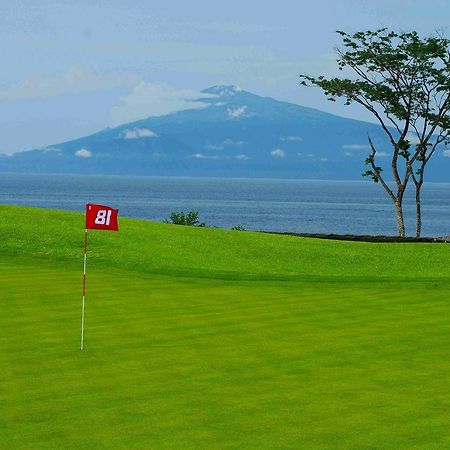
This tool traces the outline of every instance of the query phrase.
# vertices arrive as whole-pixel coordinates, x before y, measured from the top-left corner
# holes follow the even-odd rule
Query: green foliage
[[[355,75],[351,78],[327,78],[323,76],[314,77],[304,74],[300,75],[302,85],[320,87],[328,98],[333,101],[341,97],[347,105],[354,102],[359,104],[371,112],[383,126],[394,148],[393,159],[398,155],[408,161],[416,160],[421,148],[425,148],[435,132],[444,131],[444,136],[450,128],[450,51],[450,40],[439,36],[420,38],[416,31],[399,33],[383,28],[375,31],[362,31],[352,34],[338,31],[342,38],[343,49],[338,50],[338,62],[339,69]],[[407,132],[415,132],[420,143],[414,152],[410,151],[411,146],[406,137]]]
[[[232,230],[239,231],[246,231],[245,227],[242,227],[244,226],[238,224],[238,225],[235,226],[231,228]]]
[[[366,158],[365,163],[367,165],[372,167],[372,168],[363,172],[362,175],[365,177],[371,177],[374,182],[377,183],[379,182],[381,176],[381,172],[384,170],[379,166],[375,165],[374,155],[372,154]]]
[[[177,225],[204,227],[206,226],[206,222],[199,222],[199,212],[192,210],[186,214],[183,212],[172,212],[170,216],[170,221],[165,219],[164,223],[171,223]]]
[[[410,142],[406,139],[401,138],[398,142],[399,155],[403,157],[404,159],[409,160],[411,154],[409,150],[411,147]],[[419,154],[416,159],[420,158],[420,154]]]

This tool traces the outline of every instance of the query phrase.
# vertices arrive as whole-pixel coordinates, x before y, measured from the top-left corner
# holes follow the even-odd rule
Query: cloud
[[[220,156],[214,155],[206,155],[202,153],[196,153],[188,156],[191,158],[200,159],[210,159],[214,160],[225,159],[225,158]]]
[[[279,89],[281,82],[297,83],[297,73],[321,73],[328,76],[335,76],[342,75],[337,68],[335,53],[331,50],[324,53],[315,53],[313,58],[300,60],[276,51],[268,46],[258,46],[250,42],[231,45],[220,45],[204,43],[186,43],[182,37],[177,41],[170,40],[162,43],[160,37],[153,39],[143,39],[131,43],[123,39],[112,42],[101,41],[94,39],[82,45],[81,50],[103,54],[116,53],[134,57],[138,61],[151,61],[150,66],[155,71],[169,78],[177,74],[185,79],[194,77],[206,78],[228,84],[236,83],[248,86],[263,83],[271,86],[271,89]],[[167,33],[168,28],[164,27],[163,33]]]
[[[270,154],[275,157],[284,158],[286,156],[286,152],[284,150],[280,149],[276,149],[272,151],[271,150]]]
[[[111,113],[112,124],[114,126],[144,118],[154,116],[161,116],[183,110],[194,109],[201,109],[210,106],[206,103],[200,100],[215,97],[213,94],[206,94],[195,90],[187,89],[179,89],[169,85],[156,83],[141,82],[133,88],[129,94],[120,98],[121,104],[112,108]]]
[[[207,156],[202,153],[196,153],[189,156],[192,158],[201,159],[207,159]]]
[[[323,157],[319,159],[321,160],[319,161],[325,162],[329,161],[329,159],[325,157]]]
[[[221,150],[225,147],[218,145],[208,144],[204,146],[205,149],[214,150]]]
[[[208,89],[208,92],[215,95],[220,98],[223,97],[227,97],[236,95],[236,93],[241,91],[243,90],[239,87],[234,85],[216,85]]]
[[[280,140],[283,141],[295,141],[299,142],[303,141],[303,138],[299,136],[283,136],[285,137],[280,137]]]
[[[365,144],[346,144],[341,146],[343,147],[341,148],[348,150],[366,150],[370,148],[369,145]]]
[[[377,151],[376,153],[376,157],[385,157],[389,156],[389,153],[381,151]],[[352,157],[356,154],[350,151],[346,151],[344,152],[345,156],[347,156]],[[360,157],[362,155],[356,155],[356,156]]]
[[[66,94],[75,94],[83,92],[89,92],[101,90],[108,90],[120,86],[134,86],[140,79],[134,75],[127,73],[103,75],[98,75],[93,72],[86,66],[77,64],[72,66],[61,77],[45,77],[38,75],[31,77],[4,90],[0,90],[0,100],[11,100],[26,99],[42,97],[51,97]]]
[[[83,158],[89,158],[92,156],[92,152],[84,148],[78,149],[80,150],[75,151],[75,156]]]
[[[244,154],[239,154],[235,156],[235,159],[242,160],[247,160],[251,159],[250,157]]]
[[[450,150],[444,150],[442,154],[444,157],[450,158]]]
[[[229,139],[224,140],[223,143],[225,145],[242,145],[246,142],[240,140],[236,140],[235,142],[234,140],[227,138]]]
[[[237,118],[246,114],[244,113],[246,112],[247,106],[243,105],[245,106],[234,108],[229,108],[227,109],[228,115],[231,118]]]
[[[126,129],[123,134],[123,138],[126,139],[132,139],[157,137],[159,136],[154,132],[146,128],[134,128],[132,129]]]
[[[351,157],[356,155],[352,151],[364,151],[370,149],[370,146],[366,144],[345,144],[347,145],[342,145],[342,148],[346,150],[344,153],[346,156],[350,156]],[[377,151],[376,153],[376,157],[385,157],[389,156],[389,153],[381,151]]]

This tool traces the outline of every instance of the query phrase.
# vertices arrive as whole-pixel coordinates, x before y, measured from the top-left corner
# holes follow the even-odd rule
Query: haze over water
[[[208,225],[229,228],[239,224],[250,230],[261,230],[285,232],[388,235],[396,235],[396,230],[392,205],[381,187],[368,181],[333,181],[254,179],[144,177],[110,176],[56,175],[0,174],[0,204],[12,204],[80,211],[84,211],[84,205],[89,202],[105,204],[120,209],[120,216],[160,221],[168,218],[171,212],[180,211],[199,210],[201,221],[206,221]],[[450,235],[450,183],[429,183],[423,186],[423,236],[439,236]],[[407,234],[414,235],[414,212],[413,193],[409,191],[405,203]]]

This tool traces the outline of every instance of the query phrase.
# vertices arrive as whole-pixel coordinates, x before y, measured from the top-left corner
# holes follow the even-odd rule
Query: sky
[[[197,106],[195,100],[201,97],[201,90],[217,84],[236,85],[250,92],[323,110],[338,115],[364,120],[372,119],[357,107],[328,102],[320,90],[300,86],[298,75],[302,73],[313,75],[338,75],[335,50],[341,42],[335,30],[351,32],[386,27],[399,31],[417,30],[423,36],[439,31],[450,35],[450,2],[437,0],[421,1],[389,1],[341,0],[289,1],[229,0],[225,2],[196,0],[136,0],[130,1],[108,0],[14,0],[0,0],[0,53],[2,57],[0,76],[0,153],[12,153],[59,143],[93,133],[99,130],[153,115],[159,115]]]

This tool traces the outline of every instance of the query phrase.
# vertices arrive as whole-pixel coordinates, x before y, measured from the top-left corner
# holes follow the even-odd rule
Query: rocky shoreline
[[[423,237],[419,238],[413,237],[406,237],[402,238],[397,236],[387,236],[379,235],[381,236],[365,235],[356,235],[344,234],[346,235],[334,234],[307,233],[279,232],[263,231],[265,233],[303,237],[322,239],[365,242],[381,242],[404,243],[445,243],[450,242],[450,236],[438,237]]]

